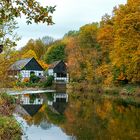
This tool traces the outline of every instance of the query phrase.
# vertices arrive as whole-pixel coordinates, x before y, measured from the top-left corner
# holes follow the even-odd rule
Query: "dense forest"
[[[83,83],[86,85],[96,85],[98,84],[108,86],[121,84],[134,83],[140,83],[140,7],[140,0],[128,0],[127,4],[118,6],[113,9],[112,15],[105,14],[102,18],[100,22],[94,22],[83,26],[77,31],[70,31],[64,35],[63,39],[57,40],[47,36],[41,39],[33,40],[34,39],[29,40],[27,44],[22,48],[18,51],[12,48],[6,48],[2,54],[0,54],[0,79],[7,80],[7,71],[10,64],[19,59],[24,58],[31,57],[35,57],[42,66],[47,70],[48,65],[57,60],[64,60],[67,64],[68,70],[70,74],[70,78],[71,82]]]

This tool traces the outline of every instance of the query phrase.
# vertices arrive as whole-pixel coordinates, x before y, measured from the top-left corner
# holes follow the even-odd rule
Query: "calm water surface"
[[[15,116],[21,126],[23,130],[23,134],[22,139],[25,140],[140,140],[140,108],[136,106],[128,104],[120,100],[113,100],[109,98],[101,98],[99,94],[98,96],[93,93],[72,93],[68,95],[60,93],[54,94],[48,94],[29,95],[25,95],[21,97],[20,105],[17,106]]]

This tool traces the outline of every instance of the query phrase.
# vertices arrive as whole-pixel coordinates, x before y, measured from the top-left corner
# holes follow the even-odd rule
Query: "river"
[[[70,94],[62,93],[47,93],[31,95],[27,94],[20,96],[20,104],[16,108],[14,115],[17,120],[20,124],[23,131],[22,140],[140,140],[140,108],[134,105],[130,105],[120,100],[114,100],[110,98],[103,98],[96,94],[92,93],[80,93],[76,92],[74,93],[68,93]]]

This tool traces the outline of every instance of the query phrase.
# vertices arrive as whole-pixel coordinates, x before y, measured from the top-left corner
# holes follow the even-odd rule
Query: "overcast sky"
[[[18,46],[17,48],[23,47],[28,41],[30,39],[36,39],[41,38],[45,36],[51,36],[56,39],[62,38],[64,34],[71,30],[78,30],[79,28],[80,27],[88,23],[96,22],[100,21],[102,16],[106,13],[111,14],[114,6],[116,6],[120,4],[125,4],[127,0],[38,0],[43,6],[48,5],[52,6],[57,5],[56,10],[53,15],[53,20],[55,23],[56,24],[52,26],[48,26],[45,24],[37,24],[27,25],[26,22],[25,18],[23,17],[17,20],[19,24],[18,23],[19,27],[17,31],[18,35],[22,37],[22,39],[18,42]]]

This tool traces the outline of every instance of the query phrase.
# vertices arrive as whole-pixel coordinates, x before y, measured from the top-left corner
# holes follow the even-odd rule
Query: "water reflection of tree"
[[[23,116],[27,123],[27,124],[31,126],[32,125],[41,126],[41,128],[46,129],[48,128],[48,130],[51,126],[50,122],[48,120],[46,109],[46,105],[43,105],[37,113],[33,116],[28,116],[30,115]]]
[[[58,114],[53,112],[49,107],[50,106],[46,106],[44,103],[40,109],[34,116],[24,115],[23,117],[26,121],[29,126],[34,125],[39,126],[43,129],[50,129],[52,125],[52,123],[56,125],[60,125],[60,124],[64,123],[65,119],[64,115],[62,114]]]
[[[140,113],[140,109],[133,106],[127,105],[129,106],[124,106],[115,102],[114,102],[110,99],[104,99],[98,98],[93,96],[93,94],[89,94],[81,95],[81,92],[80,94],[76,94],[72,97],[70,99],[69,105],[66,110],[65,112],[66,118],[67,121],[63,124],[62,128],[63,127],[67,134],[75,136],[77,140],[107,140],[114,140],[121,139],[119,140],[130,139],[140,139],[140,124],[140,119],[139,115]]]

